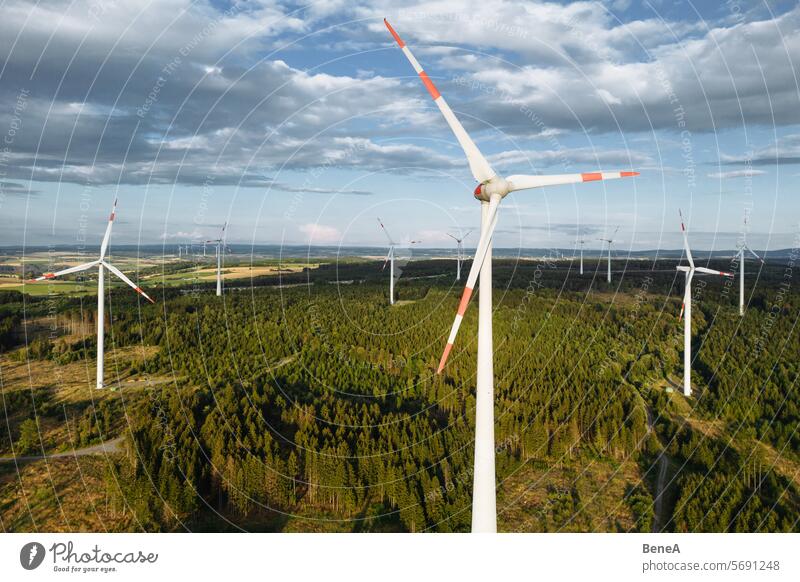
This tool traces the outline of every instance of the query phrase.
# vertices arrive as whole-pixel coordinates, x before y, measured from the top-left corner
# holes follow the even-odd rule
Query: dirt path
[[[656,490],[654,500],[654,512],[652,529],[653,533],[657,533],[661,531],[664,523],[663,508],[663,499],[665,491],[665,482],[667,474],[668,462],[668,458],[663,450],[658,459],[659,467],[659,471],[656,484]]]
[[[121,436],[99,444],[70,451],[49,454],[45,456],[28,456],[6,457],[0,457],[0,463],[33,461],[47,459],[52,459],[68,457],[75,457],[99,454],[105,454],[119,452],[121,451],[121,445],[123,441],[123,437]]]
[[[654,499],[654,511],[652,527],[652,532],[657,533],[661,531],[665,523],[663,512],[663,499],[665,492],[665,483],[669,461],[663,446],[660,455],[659,453],[658,462],[659,468],[656,483]],[[647,417],[647,427],[648,433],[654,432],[654,414],[649,405],[646,409]]]

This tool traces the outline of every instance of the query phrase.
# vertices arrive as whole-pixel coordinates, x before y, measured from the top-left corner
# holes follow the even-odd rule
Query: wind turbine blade
[[[99,264],[101,260],[97,260],[89,263],[83,264],[78,266],[72,267],[53,273],[46,273],[39,277],[32,281],[39,281],[53,279],[53,278],[72,273],[83,271],[95,266]]]
[[[683,218],[682,213],[679,208],[679,214],[681,222],[681,227],[683,238],[684,244],[684,248],[687,255],[687,259],[692,269],[695,268],[689,244],[688,240],[688,236],[686,230]]]
[[[733,277],[735,274],[728,272],[724,272],[703,267],[696,267],[694,270],[698,273],[710,274],[729,277]]]
[[[126,276],[118,269],[109,263],[105,261],[100,261],[103,265],[119,278],[126,283],[131,287],[138,293],[152,303],[156,302],[148,296],[140,287],[135,284]]]
[[[471,228],[470,230],[465,233],[462,237],[462,241],[466,239],[473,231]]]
[[[382,271],[385,270],[386,266],[388,263],[391,257],[391,248],[389,252],[387,255],[384,263],[382,267]]]
[[[489,228],[481,235],[469,273],[465,287],[460,300],[455,319],[437,370],[437,374],[441,373],[445,365],[451,351],[476,283],[490,244],[497,221],[497,213],[500,197],[493,197],[489,203],[489,209],[488,216]]]
[[[763,264],[765,263],[764,259],[763,259],[758,255],[749,247],[745,245],[744,248],[748,250],[751,254]]]
[[[466,155],[471,171],[476,181],[484,183],[497,175],[479,150],[440,93],[406,45],[386,19],[384,19],[385,25],[419,76],[450,127]]]
[[[460,242],[460,240],[451,234],[449,233],[444,233],[448,236],[457,242]]]
[[[100,260],[102,260],[106,253],[111,234],[112,228],[116,213],[117,199],[115,199],[109,219],[108,223],[101,246],[100,253]]]
[[[558,185],[624,178],[638,176],[639,172],[627,171],[621,172],[594,172],[575,174],[551,175],[512,175],[507,178],[510,187],[510,191],[517,191],[527,189]]]
[[[679,316],[679,321],[681,321],[682,320],[685,309],[685,301],[682,302],[681,310]]]
[[[379,217],[377,217],[377,219],[379,223],[382,230],[387,238],[387,239],[391,246],[395,244],[388,231],[384,225]]]

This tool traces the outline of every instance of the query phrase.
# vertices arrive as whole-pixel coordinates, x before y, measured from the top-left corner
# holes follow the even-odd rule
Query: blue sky
[[[0,154],[0,245],[99,243],[113,197],[120,198],[114,243],[176,243],[211,237],[229,220],[228,242],[349,245],[384,244],[375,217],[380,216],[396,239],[414,238],[433,248],[451,244],[444,232],[477,227],[480,210],[471,193],[475,185],[460,149],[421,83],[383,26],[382,17],[389,17],[498,173],[563,173],[636,169],[642,173],[637,179],[517,192],[504,201],[495,244],[505,247],[571,247],[577,237],[595,238],[619,226],[620,249],[680,247],[677,210],[684,209],[696,248],[733,248],[741,234],[744,212],[750,214],[748,240],[755,249],[791,247],[799,229],[800,91],[794,65],[800,55],[800,8],[794,3],[567,2],[453,1],[414,3],[323,1],[306,5],[275,2],[220,3],[156,0],[143,7],[114,2],[5,3],[0,29]]]

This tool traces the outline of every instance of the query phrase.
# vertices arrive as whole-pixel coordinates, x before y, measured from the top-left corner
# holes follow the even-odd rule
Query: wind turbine
[[[222,296],[222,284],[221,265],[222,253],[224,249],[224,239],[227,222],[223,224],[219,238],[204,241],[204,245],[208,243],[214,243],[216,251],[217,266],[216,277],[216,296]]]
[[[583,264],[583,258],[584,246],[586,242],[583,238],[576,242],[580,245],[580,270],[578,274],[583,275],[584,271]]]
[[[473,195],[481,204],[481,234],[453,325],[436,372],[441,373],[449,356],[479,275],[480,281],[476,405],[476,417],[473,485],[472,532],[496,532],[495,454],[494,425],[492,317],[492,237],[497,221],[499,204],[506,195],[514,191],[548,186],[636,176],[638,172],[597,172],[561,175],[514,175],[503,178],[494,172],[440,93],[403,41],[385,18],[385,25],[419,76],[465,153],[473,176],[478,183]]]
[[[608,243],[608,255],[607,278],[607,282],[610,283],[611,281],[611,272],[612,244],[614,241],[613,237],[615,236],[620,227],[618,225],[611,237],[607,239],[601,238],[597,239]]]
[[[459,238],[449,233],[445,233],[449,236],[454,239],[457,243],[457,274],[456,281],[460,281],[461,275],[461,264],[464,259],[463,256],[463,247],[462,243],[466,238],[473,230],[470,230],[460,238]]]
[[[744,227],[742,238],[742,242],[739,246],[739,312],[740,316],[744,316],[744,300],[745,256],[744,251],[746,250],[750,252],[754,257],[760,261],[763,266],[764,260],[760,257],[748,246],[746,240],[747,220],[747,216],[745,213],[744,222],[745,229]]]
[[[679,209],[684,244],[684,248],[689,265],[688,267],[679,265],[675,268],[685,273],[685,286],[683,303],[679,317],[685,317],[684,324],[684,387],[683,392],[686,397],[691,396],[691,311],[692,307],[691,290],[691,283],[695,272],[705,274],[711,274],[729,277],[733,277],[733,273],[723,272],[703,267],[696,267],[693,260],[683,219],[682,214]]]
[[[396,245],[379,217],[377,219],[389,243],[389,250],[387,256],[383,265],[382,270],[385,270],[387,262],[390,264],[390,280],[389,301],[390,305],[394,305],[394,262],[395,256],[394,251]]]
[[[389,243],[389,250],[387,256],[383,265],[382,270],[385,270],[387,262],[390,266],[390,284],[389,299],[390,305],[394,305],[395,301],[394,285],[395,281],[395,249],[398,245],[393,240],[379,217],[377,219]],[[409,245],[420,243],[422,241],[416,240],[409,241]]]
[[[69,268],[53,273],[46,273],[34,281],[48,280],[64,275],[87,270],[93,267],[98,267],[97,320],[97,361],[96,388],[101,390],[104,386],[103,382],[104,374],[104,299],[105,269],[107,269],[131,287],[151,303],[155,303],[151,298],[119,270],[105,259],[114,220],[116,213],[117,200],[115,199],[100,250],[100,255],[97,260],[74,267]]]

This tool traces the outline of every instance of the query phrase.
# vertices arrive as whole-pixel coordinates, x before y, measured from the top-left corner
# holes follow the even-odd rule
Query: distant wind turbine
[[[395,301],[394,285],[395,283],[395,250],[398,245],[394,241],[379,217],[378,216],[377,220],[389,243],[389,250],[387,256],[383,265],[382,270],[385,270],[387,263],[390,265],[390,282],[389,299],[390,305],[394,305]],[[417,244],[421,242],[417,240],[410,240],[409,245]]]
[[[97,363],[96,388],[101,390],[104,386],[103,380],[104,376],[104,297],[105,269],[107,269],[131,287],[139,294],[152,303],[155,303],[149,296],[120,271],[105,259],[114,220],[116,213],[117,200],[115,199],[109,219],[106,231],[101,245],[99,258],[91,262],[52,273],[46,273],[34,281],[48,280],[64,275],[87,270],[93,267],[98,267],[97,345]]]
[[[693,277],[695,273],[710,274],[728,277],[734,277],[733,273],[723,272],[703,267],[696,267],[693,260],[683,219],[682,214],[679,209],[684,244],[684,248],[689,265],[689,267],[678,265],[676,269],[685,273],[685,284],[683,304],[679,318],[685,317],[684,324],[684,387],[683,392],[686,397],[691,396],[691,312],[692,308],[691,285]]]
[[[216,296],[222,296],[222,279],[221,268],[222,254],[224,250],[224,239],[227,222],[223,224],[219,238],[205,241],[204,244],[210,243],[214,243],[216,251],[217,266],[216,275]]]
[[[390,305],[394,305],[394,271],[395,247],[396,245],[379,217],[377,218],[379,224],[389,243],[389,248],[387,256],[383,265],[382,270],[385,270],[387,262],[390,264],[390,276],[389,301]]]
[[[584,246],[586,242],[583,238],[576,242],[580,245],[580,266],[579,275],[583,275],[584,272],[583,261]]]
[[[745,229],[744,229],[741,243],[738,250],[739,258],[739,312],[740,316],[744,316],[744,292],[745,270],[745,250],[749,251],[754,257],[760,261],[763,266],[764,260],[760,257],[748,246],[746,241],[747,219],[747,215],[745,215],[744,222]]]
[[[471,230],[459,238],[449,233],[445,233],[452,238],[457,242],[457,274],[456,281],[460,281],[461,275],[461,265],[464,259],[463,248],[462,242],[473,231]]]
[[[607,243],[608,245],[608,255],[607,278],[607,282],[610,283],[611,281],[611,268],[612,248],[612,244],[614,241],[614,237],[618,231],[620,227],[618,225],[609,239],[600,238],[598,239]]]

